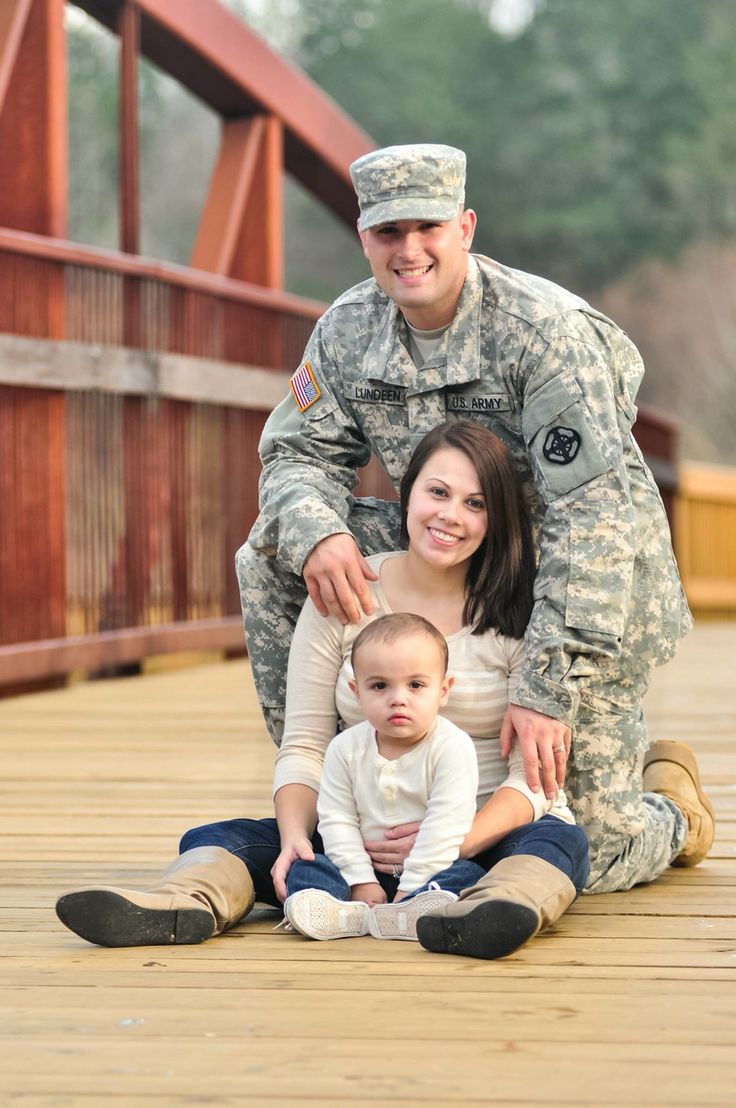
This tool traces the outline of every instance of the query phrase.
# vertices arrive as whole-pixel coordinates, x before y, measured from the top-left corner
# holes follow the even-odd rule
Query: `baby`
[[[453,680],[447,673],[448,653],[445,637],[421,616],[401,613],[383,616],[367,625],[353,643],[351,658],[354,679],[349,682],[367,720],[344,731],[330,742],[325,757],[318,799],[319,831],[326,851],[310,861],[296,860],[289,869],[284,915],[296,930],[317,940],[372,934],[375,938],[416,940],[416,919],[456,899],[459,892],[484,876],[484,870],[473,862],[459,860],[460,847],[474,820],[479,773],[474,745],[468,734],[437,714],[446,703]],[[363,841],[382,837],[385,828],[418,821],[422,824],[402,871],[387,875],[375,872]]]

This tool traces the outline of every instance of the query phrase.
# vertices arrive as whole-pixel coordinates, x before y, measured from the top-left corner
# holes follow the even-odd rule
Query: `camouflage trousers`
[[[610,662],[584,684],[573,732],[573,743],[565,787],[571,809],[589,839],[592,868],[585,893],[620,891],[658,877],[679,852],[687,836],[687,822],[677,807],[665,797],[642,793],[642,761],[648,742],[641,702],[648,685],[648,670],[637,671],[621,662]],[[279,746],[283,730],[287,661],[293,629],[307,594],[302,578],[283,569],[274,557],[261,554],[247,543],[237,552],[236,561],[251,669],[262,711],[274,742]],[[399,506],[370,498],[356,501],[349,525],[364,555],[398,549]]]
[[[581,690],[579,707],[574,722],[571,754],[566,773],[565,789],[569,805],[579,826],[583,827],[589,839],[591,869],[584,893],[621,891],[655,879],[666,869],[685,843],[689,829],[685,817],[670,798],[642,791],[642,770],[644,755],[649,744],[646,723],[641,704],[649,683],[649,671],[631,671],[622,660],[605,664],[594,679],[589,679]]]

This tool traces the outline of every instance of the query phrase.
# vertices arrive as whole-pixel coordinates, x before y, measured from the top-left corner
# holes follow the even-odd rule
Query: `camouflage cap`
[[[453,218],[464,203],[466,156],[462,150],[439,144],[415,144],[387,147],[368,153],[351,164],[350,170],[360,207],[358,230],[363,231],[377,225],[405,219],[417,219],[444,222]]]

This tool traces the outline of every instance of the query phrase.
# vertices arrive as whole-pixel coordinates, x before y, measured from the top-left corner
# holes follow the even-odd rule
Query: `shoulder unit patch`
[[[304,412],[320,398],[321,392],[309,362],[305,361],[289,380],[290,388],[300,412]]]
[[[543,455],[549,462],[560,465],[566,465],[572,463],[579,452],[582,440],[580,434],[573,428],[568,428],[561,426],[555,426],[547,434],[543,447]]]

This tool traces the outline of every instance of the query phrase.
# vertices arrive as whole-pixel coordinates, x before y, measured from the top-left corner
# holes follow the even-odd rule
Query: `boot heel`
[[[192,909],[171,913],[175,918],[175,937],[172,941],[179,945],[191,945],[201,943],[212,936],[214,929],[214,921],[212,915],[205,910],[199,911]]]
[[[507,956],[526,943],[539,929],[539,919],[535,912],[525,906],[501,900],[484,902],[464,917],[424,916],[418,920],[416,929],[419,942],[426,949],[432,952],[453,954],[491,960]]]

